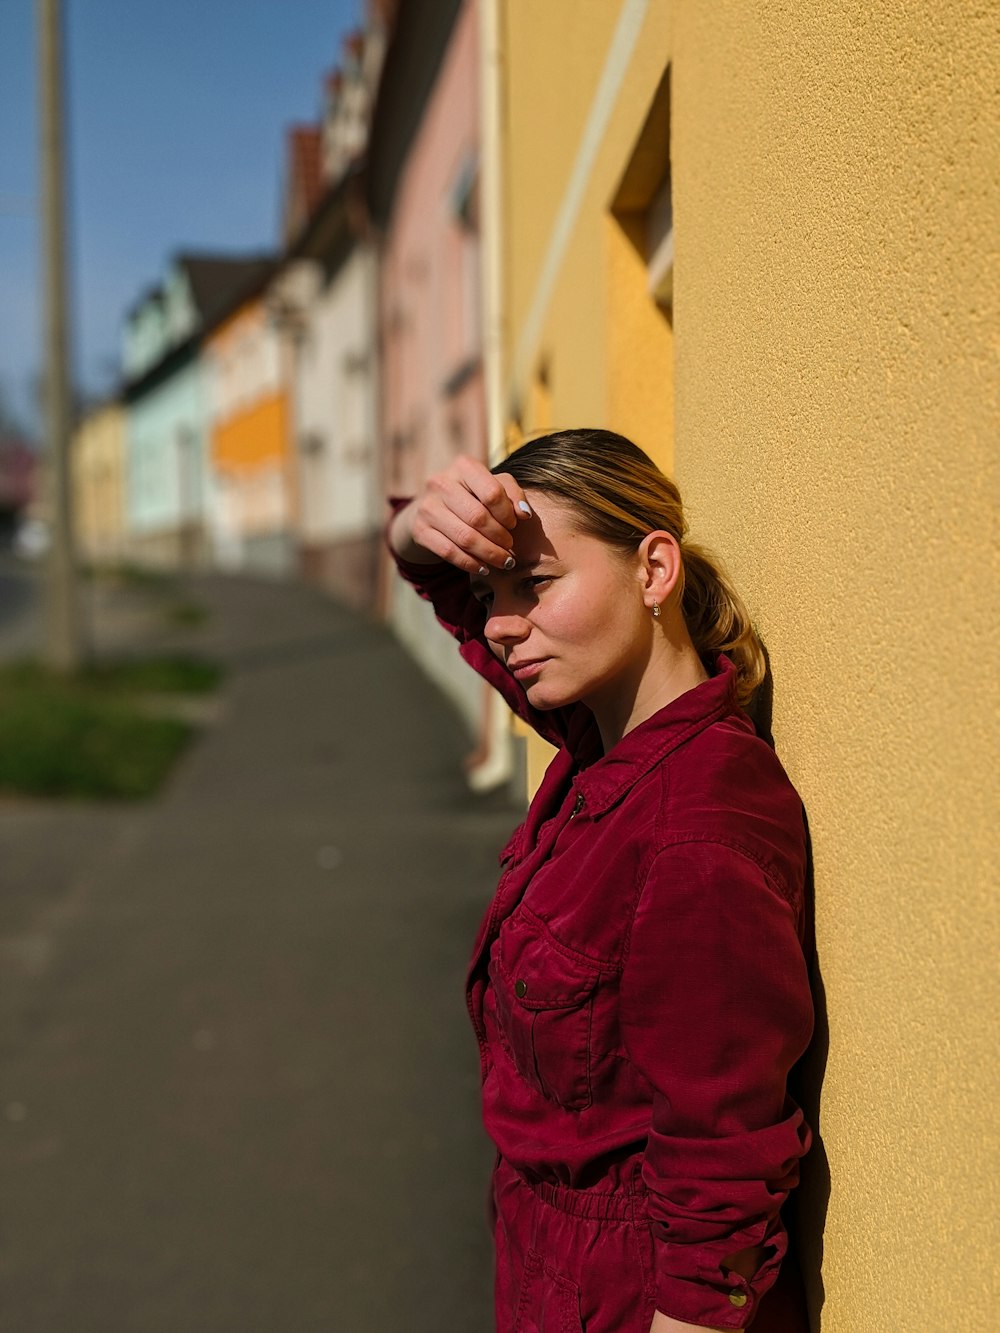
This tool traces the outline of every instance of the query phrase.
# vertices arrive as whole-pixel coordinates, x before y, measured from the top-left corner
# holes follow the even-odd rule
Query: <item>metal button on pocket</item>
[[[748,1298],[744,1293],[737,1291],[732,1291],[728,1297],[730,1304],[736,1308],[743,1308],[747,1303]]]
[[[571,818],[576,815],[583,809],[585,799],[582,792],[577,795],[571,814]]]
[[[527,982],[521,978],[515,981],[514,989],[515,994],[518,998],[522,998],[526,995],[528,988]]]

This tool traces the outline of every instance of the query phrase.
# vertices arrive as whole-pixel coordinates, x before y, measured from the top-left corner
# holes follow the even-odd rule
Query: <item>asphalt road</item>
[[[458,772],[466,741],[451,711],[384,630],[361,622],[307,588],[246,580],[203,584],[197,591],[214,608],[202,638],[230,667],[218,714],[156,802],[137,808],[0,801],[0,1330],[4,1333],[437,1333],[486,1333],[492,1325],[485,1195],[491,1155],[478,1121],[478,1062],[461,992],[465,963],[516,809],[471,798]]]

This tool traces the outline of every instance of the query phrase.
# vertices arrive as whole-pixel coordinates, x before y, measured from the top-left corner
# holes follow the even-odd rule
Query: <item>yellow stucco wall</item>
[[[996,1231],[987,1197],[998,1163],[989,1150],[994,1094],[996,812],[988,798],[996,759],[996,597],[989,590],[991,508],[996,504],[997,421],[997,220],[996,28],[985,6],[967,2],[754,4],[677,5],[674,65],[677,379],[676,470],[694,527],[726,555],[756,614],[772,657],[775,742],[807,805],[814,844],[819,951],[829,1010],[830,1044],[820,1123],[833,1177],[825,1236],[823,1330],[984,1330],[995,1325]]]
[[[665,471],[673,470],[674,436],[673,329],[647,293],[647,266],[613,217],[605,217],[605,250],[604,281],[607,294],[607,361],[605,375],[607,387],[606,421],[612,428],[641,444]]]
[[[506,367],[510,401],[527,433],[543,425],[606,424],[628,432],[678,476],[695,534],[723,554],[758,619],[773,662],[776,747],[807,804],[814,847],[819,959],[828,1010],[829,1050],[815,1152],[803,1198],[813,1326],[828,1333],[991,1329],[996,1307],[995,1147],[992,1154],[996,917],[991,895],[997,849],[989,776],[995,765],[995,545],[997,381],[997,270],[988,263],[997,230],[996,26],[973,0],[780,5],[620,0],[507,0],[504,14]],[[672,332],[639,301],[634,261],[608,211],[650,100],[668,61],[673,71],[672,137],[676,250]],[[537,297],[615,29],[629,9],[643,24],[605,122],[540,315]],[[529,752],[532,786],[549,756],[539,744]]]
[[[125,553],[125,470],[124,411],[118,403],[106,403],[89,413],[80,423],[73,435],[73,489],[75,537],[80,554],[84,559],[100,561],[120,559]]]
[[[504,355],[511,401],[528,433],[543,427],[601,423],[627,432],[669,466],[672,394],[669,378],[671,333],[643,289],[635,257],[610,219],[609,208],[662,73],[669,44],[669,8],[664,2],[632,7],[645,15],[599,137],[597,150],[557,264],[553,288],[534,337],[530,325],[558,222],[619,18],[619,6],[606,0],[554,0],[541,6],[531,0],[510,0],[502,6],[507,77],[505,87],[505,291],[507,340]],[[532,379],[541,364],[547,373],[546,420],[534,420]],[[658,379],[649,369],[659,363],[664,371]],[[646,393],[632,391],[641,381]]]

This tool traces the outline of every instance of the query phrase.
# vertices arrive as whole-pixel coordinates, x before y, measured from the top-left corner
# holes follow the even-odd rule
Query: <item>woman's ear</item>
[[[662,605],[667,602],[679,581],[682,565],[679,543],[669,532],[657,530],[647,535],[638,548],[638,575],[642,586],[644,603],[651,609],[654,605]]]

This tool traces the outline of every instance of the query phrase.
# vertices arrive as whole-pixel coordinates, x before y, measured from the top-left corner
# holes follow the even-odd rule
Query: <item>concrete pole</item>
[[[61,24],[60,0],[37,0],[42,196],[42,257],[45,329],[44,356],[44,404],[52,539],[48,562],[47,606],[44,660],[51,669],[68,675],[79,667],[82,656],[82,636],[73,539],[70,444],[72,425],[72,402],[70,382],[70,345],[66,266],[66,217],[64,181]]]

